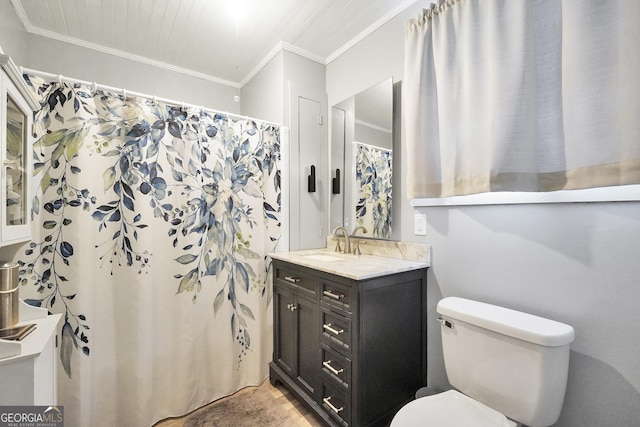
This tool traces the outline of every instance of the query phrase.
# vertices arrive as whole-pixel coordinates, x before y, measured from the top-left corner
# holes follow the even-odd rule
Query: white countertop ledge
[[[429,267],[429,263],[372,255],[364,255],[345,254],[325,249],[312,249],[286,252],[270,253],[271,258],[329,273],[356,280],[363,280],[403,272],[422,269]]]

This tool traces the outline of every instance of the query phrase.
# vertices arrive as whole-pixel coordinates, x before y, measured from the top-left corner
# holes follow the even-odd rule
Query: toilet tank
[[[447,297],[438,302],[437,310],[441,317],[443,354],[449,383],[463,393],[500,412],[511,419],[531,427],[548,426],[556,422],[561,412],[566,388],[569,359],[569,347],[575,336],[574,330],[571,326],[555,321],[502,307],[456,297]]]

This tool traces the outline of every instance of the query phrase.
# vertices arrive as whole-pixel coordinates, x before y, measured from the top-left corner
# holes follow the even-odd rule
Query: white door
[[[291,228],[291,250],[319,248],[326,246],[327,224],[326,226],[328,189],[327,180],[327,146],[325,134],[325,126],[322,114],[323,101],[297,95],[297,145],[292,140],[292,150],[298,151],[292,155],[292,169],[296,168],[297,174],[292,174],[292,181]]]

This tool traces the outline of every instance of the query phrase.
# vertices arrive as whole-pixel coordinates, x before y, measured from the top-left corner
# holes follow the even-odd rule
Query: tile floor
[[[290,416],[296,420],[296,426],[281,426],[284,427],[324,427],[323,422],[296,399],[292,396],[286,388],[280,384],[272,386],[268,379],[259,387],[266,389],[275,397],[277,401],[285,411],[290,411]],[[161,421],[155,424],[154,427],[183,427],[184,417],[180,418],[172,418]],[[240,393],[251,388],[245,388],[236,393]]]

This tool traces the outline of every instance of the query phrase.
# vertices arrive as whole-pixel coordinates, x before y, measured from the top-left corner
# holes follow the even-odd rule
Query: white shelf
[[[48,311],[45,309],[31,306],[19,300],[19,322],[16,326],[27,324],[35,324],[36,328],[21,341],[4,340],[0,338],[0,364],[9,363],[24,358],[31,358],[36,357],[41,354],[50,336],[54,334],[57,326],[62,316],[61,314],[48,315]]]
[[[57,405],[57,379],[56,368],[57,326],[62,318],[62,314],[48,315],[48,310],[30,306],[20,300],[20,322],[16,325],[35,324],[36,328],[21,341],[17,342],[0,340],[0,352],[4,349],[12,350],[15,354],[0,358],[0,406],[10,405],[26,406],[33,405]]]

